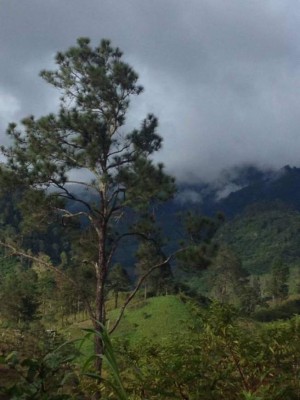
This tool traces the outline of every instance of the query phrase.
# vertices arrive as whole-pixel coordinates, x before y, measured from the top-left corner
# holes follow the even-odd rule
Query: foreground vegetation
[[[79,356],[78,350],[88,351],[89,346],[80,347],[80,342],[62,344],[62,337],[42,337],[33,339],[35,333],[28,331],[18,352],[3,352],[1,370],[6,372],[6,382],[1,381],[1,391],[16,399],[89,399],[97,389],[104,399],[213,399],[291,400],[300,398],[300,362],[300,319],[296,316],[287,321],[262,324],[241,317],[232,306],[213,303],[205,309],[190,301],[184,303],[178,298],[171,296],[166,298],[157,298],[150,302],[128,310],[123,324],[110,341],[107,336],[103,337],[105,352],[105,371],[101,384],[97,383],[93,378],[97,377],[86,357]],[[25,345],[28,340],[36,340],[35,354],[30,350]],[[170,307],[176,310],[173,315],[171,310],[166,325],[162,314]],[[129,324],[134,324],[138,321],[135,333],[131,336],[127,330]],[[161,314],[151,313],[161,303]],[[149,328],[150,324],[156,328],[156,335]],[[88,329],[84,334],[90,335],[94,332]],[[185,315],[181,321],[181,312]]]

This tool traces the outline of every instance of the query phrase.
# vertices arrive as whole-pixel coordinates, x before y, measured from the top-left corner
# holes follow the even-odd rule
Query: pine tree
[[[19,267],[17,267],[13,270],[9,272],[3,279],[0,286],[0,315],[13,324],[18,325],[22,324],[24,326],[39,318],[40,295],[38,289],[37,276],[34,270],[23,270]]]
[[[174,286],[173,281],[173,274],[169,262],[160,268],[153,271],[149,275],[145,280],[143,284],[144,290],[144,294],[145,300],[149,294],[158,296],[173,291]],[[135,271],[138,278],[139,278],[148,273],[152,266],[161,262],[165,259],[165,257],[161,249],[154,244],[148,241],[143,241],[140,245],[138,249],[136,254],[137,258],[136,267]]]
[[[270,294],[276,302],[284,300],[288,295],[289,288],[288,285],[289,271],[289,267],[283,263],[281,259],[276,258],[273,262],[271,269],[271,275],[269,283],[269,290]]]
[[[143,282],[144,292],[144,297],[147,298],[148,294],[155,295],[161,295],[172,291],[174,287],[173,280],[173,274],[169,263],[165,263],[161,268],[151,271],[152,266],[161,263],[166,257],[163,250],[164,242],[161,231],[156,224],[156,216],[152,209],[152,213],[143,213],[137,226],[139,231],[143,232],[143,235],[139,239],[139,245],[136,254],[135,272],[139,281],[146,273],[147,277]]]
[[[224,217],[222,214],[218,214],[213,218],[208,217],[194,212],[189,212],[181,216],[184,234],[184,238],[182,245],[185,250],[178,255],[178,266],[186,272],[199,274],[210,265],[217,252],[219,246],[213,239],[217,231],[224,221]]]
[[[119,292],[129,291],[131,287],[131,282],[128,274],[126,270],[124,269],[120,263],[116,263],[112,268],[109,274],[108,279],[108,283],[109,289],[113,291],[114,295],[114,308],[118,308],[118,302]]]
[[[14,123],[10,124],[7,132],[11,139],[13,145],[2,149],[7,159],[7,166],[15,175],[15,181],[33,187],[46,194],[47,199],[63,223],[76,218],[86,221],[94,234],[96,252],[88,261],[93,264],[95,271],[95,309],[89,304],[89,311],[96,331],[100,332],[105,324],[105,294],[108,276],[114,254],[124,238],[130,235],[140,235],[135,229],[119,230],[120,220],[130,213],[127,223],[136,222],[141,211],[151,206],[158,201],[166,201],[174,192],[174,179],[165,174],[163,164],[154,164],[152,155],[161,148],[162,139],[157,132],[158,122],[156,117],[150,114],[142,122],[140,127],[127,133],[126,118],[131,98],[140,94],[143,89],[138,83],[138,75],[122,58],[122,52],[117,48],[113,48],[108,40],[103,40],[98,47],[92,49],[89,38],[79,38],[76,46],[63,53],[59,52],[56,57],[57,70],[53,71],[42,71],[41,76],[62,94],[60,108],[57,114],[51,114],[37,119],[32,116],[23,119],[21,129]],[[95,345],[95,354],[101,355],[103,351],[101,338],[96,334]],[[102,358],[97,356],[96,367],[101,376]],[[59,198],[66,200],[69,207],[54,202]]]
[[[214,272],[212,280],[212,295],[223,303],[233,303],[244,308],[247,301],[247,296],[249,288],[248,283],[249,274],[247,272],[242,266],[241,260],[234,254],[232,250],[227,247],[221,247],[218,252],[218,254],[213,264],[213,270]]]

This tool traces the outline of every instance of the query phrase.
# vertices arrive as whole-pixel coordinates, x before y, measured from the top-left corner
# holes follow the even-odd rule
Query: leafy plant
[[[83,372],[85,376],[95,379],[98,383],[99,381],[105,386],[101,389],[111,389],[113,393],[117,398],[119,400],[127,400],[129,399],[126,393],[121,377],[118,365],[115,354],[107,329],[102,325],[102,330],[100,332],[94,329],[83,329],[87,333],[83,339],[82,344],[92,336],[97,335],[99,336],[102,342],[103,346],[103,354],[93,354],[88,358],[83,367]],[[110,373],[111,378],[103,378],[103,376],[96,372],[86,371],[90,366],[91,362],[96,357],[101,357],[104,361],[104,365],[107,366]]]
[[[9,368],[15,371],[16,378],[14,383],[0,387],[0,393],[10,396],[10,399],[21,400],[60,400],[71,399],[76,387],[78,383],[78,377],[71,363],[77,357],[77,353],[71,342],[66,342],[41,357],[30,357],[22,358],[18,352],[14,351],[9,354],[4,360],[4,365]]]
[[[207,311],[200,314],[201,324],[191,328],[190,335],[181,335],[180,330],[169,339],[160,343],[143,342],[132,344],[128,342],[119,342],[117,349],[123,355],[119,366],[126,385],[127,392],[135,399],[173,399],[238,400],[295,400],[299,398],[299,331],[297,327],[299,322],[297,318],[284,324],[276,324],[267,327],[255,325],[249,321],[240,319],[235,309],[231,306],[213,303]],[[199,318],[199,312],[195,316],[195,320]]]

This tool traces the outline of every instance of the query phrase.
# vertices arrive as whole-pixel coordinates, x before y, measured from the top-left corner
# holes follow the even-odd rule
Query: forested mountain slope
[[[227,197],[218,202],[215,206],[219,206],[220,210],[224,212],[229,217],[234,216],[243,211],[247,206],[251,204],[264,202],[265,203],[279,200],[283,203],[289,206],[293,206],[295,209],[300,210],[300,169],[287,166],[272,174],[267,174],[263,177],[246,186],[239,190],[229,194]]]
[[[285,262],[291,266],[298,262],[300,255],[300,213],[292,208],[287,207],[284,203],[261,203],[251,206],[238,216],[224,225],[220,230],[217,237],[218,241],[228,244],[241,259],[244,267],[251,273],[256,274],[261,274],[269,271],[271,265],[275,258],[280,258]]]
[[[300,211],[300,168],[286,166],[276,171],[262,171],[253,166],[235,168],[227,172],[223,178],[218,181],[209,184],[185,185],[180,185],[177,197],[175,201],[178,207],[187,207],[191,206],[195,208],[200,209],[202,213],[210,215],[216,212],[220,211],[224,213],[227,219],[232,218],[244,211],[249,205],[264,202],[273,202],[277,200]]]

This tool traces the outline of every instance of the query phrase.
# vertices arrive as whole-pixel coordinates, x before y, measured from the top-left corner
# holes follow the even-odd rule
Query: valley
[[[103,395],[120,399],[142,398],[147,395],[152,399],[186,396],[203,396],[211,385],[216,385],[214,389],[209,389],[211,399],[226,399],[230,389],[232,398],[256,399],[260,396],[275,396],[274,388],[280,385],[281,391],[276,398],[287,399],[299,390],[295,380],[299,370],[285,367],[298,353],[298,315],[300,311],[300,271],[299,266],[300,216],[297,189],[300,185],[300,169],[286,168],[270,181],[259,176],[259,200],[254,194],[258,187],[258,182],[252,182],[220,199],[205,187],[206,204],[178,200],[187,189],[181,185],[175,199],[169,204],[157,209],[156,217],[167,241],[163,246],[164,252],[176,251],[187,233],[199,235],[199,244],[206,240],[199,232],[206,232],[213,220],[193,217],[194,227],[181,225],[187,211],[199,216],[205,209],[209,215],[231,209],[229,214],[209,240],[214,249],[207,265],[193,266],[194,258],[172,260],[170,270],[164,274],[156,273],[145,280],[126,309],[119,325],[111,337],[113,359],[118,363],[108,367],[106,374],[111,383],[102,385]],[[95,389],[92,377],[93,327],[81,297],[65,280],[59,280],[35,258],[30,262],[16,254],[8,257],[9,251],[2,252],[0,269],[1,359],[2,376],[0,386],[3,393],[31,393],[32,398],[41,398],[41,387],[32,384],[41,378],[49,399],[56,384],[62,397],[70,395],[83,399],[92,394]],[[23,237],[32,254],[48,253],[53,263],[78,280],[86,297],[94,290],[93,273],[89,268],[68,270],[67,262],[81,253],[73,251],[67,235],[73,235],[71,226],[66,235],[50,225],[41,235],[29,233]],[[124,304],[139,278],[133,256],[138,250],[138,243],[129,241],[126,256],[121,251],[116,257],[116,265],[124,263],[126,273],[120,272],[111,277],[106,297],[107,329],[114,325]],[[21,199],[17,196],[8,204],[5,192],[2,198],[2,233],[21,229],[22,217],[18,220],[15,213]],[[75,381],[64,381],[66,359],[72,360],[69,372]],[[111,360],[112,354],[104,354],[104,359]],[[199,380],[199,368],[202,368],[203,378]],[[41,376],[40,366],[45,369],[45,375]],[[225,372],[223,365],[225,358],[228,364]],[[32,347],[38,349],[32,358]],[[279,354],[285,354],[278,365]],[[231,380],[231,389],[226,385]],[[85,222],[81,229],[86,230]]]

